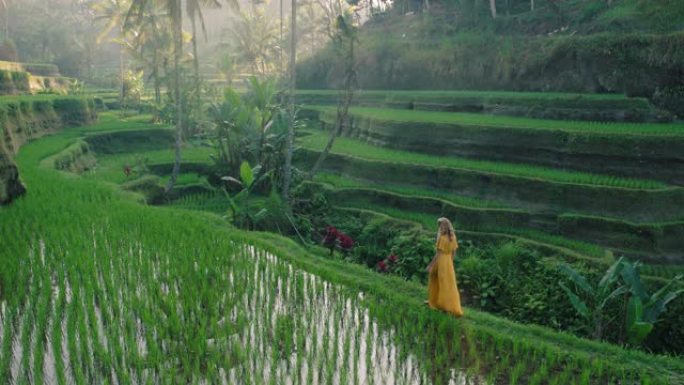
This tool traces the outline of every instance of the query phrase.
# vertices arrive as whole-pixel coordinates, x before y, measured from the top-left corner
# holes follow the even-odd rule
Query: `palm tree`
[[[278,69],[278,66],[273,64],[277,61],[278,40],[276,27],[272,19],[266,13],[266,5],[257,6],[253,6],[250,10],[237,12],[233,28],[229,29],[230,37],[230,48],[238,55],[236,58],[241,64],[249,65],[253,74],[258,74],[263,77],[271,75],[273,71]]]
[[[331,132],[327,144],[319,156],[309,173],[308,179],[312,180],[333,147],[336,137],[340,135],[344,126],[348,121],[348,112],[354,96],[354,89],[356,85],[357,65],[355,57],[355,44],[358,39],[358,28],[354,24],[354,16],[358,16],[354,13],[345,15],[339,15],[337,19],[336,25],[338,32],[333,41],[339,45],[340,51],[341,59],[345,61],[344,76],[344,89],[341,93],[337,108],[337,115],[335,127]]]
[[[144,67],[148,69],[150,73],[149,77],[153,82],[155,94],[155,106],[161,105],[161,88],[162,82],[161,71],[164,61],[173,54],[172,38],[169,34],[170,28],[168,21],[163,17],[159,17],[155,9],[149,9],[142,17],[136,30],[130,34],[134,36],[126,42],[126,46],[129,50],[129,54]]]
[[[295,101],[296,77],[296,71],[295,67],[296,61],[296,22],[297,0],[292,0],[291,13],[291,33],[290,56],[289,70],[290,74],[289,95],[289,122],[286,143],[286,156],[283,180],[283,198],[290,208],[289,192],[291,180],[292,166],[292,161],[294,146]]]
[[[140,22],[145,10],[150,4],[159,3],[165,9],[173,27],[174,55],[174,80],[173,84],[176,113],[176,129],[175,152],[174,164],[172,174],[165,188],[165,193],[169,193],[173,189],[180,171],[182,136],[182,116],[181,83],[180,64],[183,52],[182,9],[182,4],[181,0],[133,0],[126,16],[126,21],[125,25],[131,25],[130,22],[134,20]]]
[[[200,104],[200,81],[199,64],[197,48],[197,34],[196,21],[199,20],[201,25],[202,31],[206,40],[207,38],[207,34],[201,7],[204,6],[218,8],[222,5],[218,0],[188,0],[186,3],[186,12],[191,22],[192,34],[193,58],[194,73],[195,77],[196,99],[197,106]]]
[[[124,97],[125,58],[124,55],[124,47],[125,35],[124,20],[130,7],[130,0],[102,0],[93,4],[92,8],[98,15],[96,19],[108,20],[103,29],[97,37],[96,42],[99,43],[105,38],[109,36],[114,29],[118,29],[119,37],[112,40],[120,45],[119,59],[120,85],[121,101]]]
[[[0,0],[0,4],[1,4],[4,10],[4,34],[5,39],[9,39],[9,10],[10,0]]]

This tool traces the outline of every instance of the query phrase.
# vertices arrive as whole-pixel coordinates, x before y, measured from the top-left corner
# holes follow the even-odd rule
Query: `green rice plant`
[[[527,178],[557,183],[612,187],[645,190],[660,190],[668,188],[668,185],[661,182],[643,179],[627,178],[573,171],[565,171],[546,167],[509,163],[484,161],[453,157],[444,157],[377,147],[350,138],[338,138],[331,153],[374,161],[388,162],[394,164],[418,165],[427,167],[460,169],[488,174],[499,174],[522,178]],[[314,151],[319,151],[323,149],[327,139],[325,133],[312,131],[307,131],[307,135],[299,139],[301,147]]]
[[[386,108],[372,108],[354,107],[349,110],[352,116],[374,119],[381,121],[421,123],[432,123],[451,124],[463,126],[485,127],[504,127],[510,129],[528,129],[548,131],[547,130],[600,134],[637,135],[648,135],[679,136],[684,135],[684,124],[676,123],[671,124],[653,123],[618,123],[533,119],[520,117],[512,117],[471,113],[463,113],[407,110]],[[335,108],[324,106],[307,106],[307,108],[325,112],[332,112]]]
[[[318,172],[314,179],[317,182],[326,184],[334,187],[338,189],[343,188],[366,188],[377,189],[410,196],[432,197],[446,200],[455,204],[460,205],[477,208],[501,208],[506,207],[504,203],[488,200],[481,200],[473,198],[451,194],[432,189],[424,189],[401,186],[397,186],[389,184],[376,184],[371,181],[356,179],[330,173],[322,172]]]
[[[579,108],[594,109],[617,108],[640,109],[650,109],[651,105],[646,99],[630,97],[620,94],[569,93],[555,92],[540,92],[457,90],[359,90],[355,96],[356,100],[365,103],[374,101],[385,102],[433,102],[445,104],[461,102],[469,103],[529,105],[555,106],[561,108]],[[316,90],[298,90],[297,95],[306,102],[312,99],[328,103],[340,95],[336,90]]]
[[[11,381],[11,375],[10,368],[12,357],[12,342],[15,314],[13,307],[9,307],[3,302],[1,305],[0,314],[2,314],[2,344],[0,347],[0,379],[1,379],[8,383]]]
[[[521,361],[514,366],[510,373],[509,384],[512,385],[518,384],[518,383],[521,379],[527,367],[527,362],[523,361]]]
[[[45,357],[45,344],[48,343],[47,338],[47,331],[49,312],[49,307],[51,298],[50,281],[46,275],[41,274],[40,280],[42,280],[41,285],[41,293],[36,314],[35,325],[35,329],[34,346],[32,347],[33,361],[33,372],[31,378],[37,383],[43,383],[43,365]]]
[[[30,299],[27,303],[27,309],[24,310],[24,314],[22,322],[20,335],[21,341],[21,351],[22,355],[20,361],[20,366],[19,371],[17,374],[18,378],[14,378],[15,382],[20,385],[28,383],[30,374],[31,343],[33,331],[33,320],[35,317],[38,298],[38,284],[39,280],[36,279],[31,286]]]

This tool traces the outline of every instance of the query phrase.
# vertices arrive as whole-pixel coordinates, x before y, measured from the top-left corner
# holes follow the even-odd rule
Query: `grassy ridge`
[[[430,197],[442,199],[455,204],[475,208],[506,208],[507,206],[503,203],[490,200],[482,200],[474,198],[455,195],[428,188],[422,188],[371,182],[366,180],[360,180],[335,174],[323,172],[318,172],[313,180],[338,188],[374,188],[403,195]]]
[[[270,251],[299,268],[316,274],[335,284],[345,285],[355,292],[361,290],[372,316],[383,325],[396,327],[401,335],[414,336],[417,351],[432,352],[436,346],[424,343],[433,337],[469,358],[459,362],[475,372],[496,372],[494,379],[509,383],[513,366],[520,366],[523,381],[545,368],[544,377],[556,382],[588,380],[603,383],[614,383],[630,378],[653,384],[681,384],[684,380],[684,365],[681,361],[584,340],[545,328],[519,324],[469,309],[466,320],[457,320],[424,307],[425,287],[393,277],[381,276],[365,268],[322,257],[323,250],[301,248],[292,241],[270,234],[249,234],[226,228],[223,221],[214,216],[162,208],[144,207],[124,199],[105,185],[77,178],[67,178],[62,174],[37,167],[40,160],[70,145],[80,135],[78,128],[62,136],[48,138],[31,144],[22,149],[18,161],[32,193],[8,208],[0,208],[3,220],[0,224],[1,239],[13,239],[8,246],[0,249],[0,258],[10,263],[0,273],[9,298],[21,298],[13,294],[23,292],[24,286],[33,284],[28,275],[20,274],[20,261],[36,242],[35,234],[44,234],[49,244],[67,247],[79,245],[92,252],[92,229],[105,230],[110,239],[97,238],[101,246],[96,253],[85,253],[89,258],[80,258],[84,267],[107,259],[112,249],[107,247],[153,248],[156,254],[174,256],[173,260],[168,259],[162,271],[180,272],[185,267],[190,268],[183,277],[187,291],[204,288],[192,267],[198,256],[202,266],[212,267],[206,261],[220,262],[220,256],[230,260],[224,241],[247,242]],[[183,339],[191,337],[197,324],[181,321],[175,335]],[[133,353],[127,361],[155,367],[174,357],[155,355],[157,361],[141,361]],[[185,348],[184,352],[190,363],[200,359],[195,351]],[[84,362],[77,362],[76,368],[90,368],[88,355],[80,355]],[[190,303],[183,303],[179,311],[191,315]],[[114,360],[113,370],[120,373],[122,361]],[[165,379],[171,372],[163,370],[159,374]],[[107,352],[97,350],[101,357],[108,357]],[[0,368],[7,368],[6,361],[0,360]],[[109,324],[125,314],[109,318]],[[153,317],[144,317],[145,322],[155,322]],[[201,316],[202,324],[213,321]],[[438,350],[447,349],[446,345],[436,345]],[[116,342],[117,334],[107,336]],[[160,325],[159,330],[164,332],[168,327]],[[125,276],[136,277],[132,270]],[[463,339],[470,342],[461,346]],[[10,306],[18,304],[11,299]],[[200,301],[203,297],[191,298]]]
[[[440,123],[461,125],[477,127],[497,127],[513,129],[529,129],[549,131],[549,130],[582,133],[601,134],[684,137],[684,124],[680,123],[667,124],[649,123],[618,123],[567,121],[535,119],[468,113],[429,111],[419,111],[400,109],[352,107],[350,111],[354,115],[385,121],[424,123]],[[305,107],[307,108],[323,112],[335,112],[335,107],[311,105]]]
[[[346,138],[337,138],[332,153],[349,155],[365,159],[391,162],[399,164],[414,164],[437,167],[446,167],[490,173],[494,173],[520,177],[538,179],[561,183],[597,186],[617,187],[632,189],[657,190],[670,188],[666,184],[656,181],[629,178],[625,178],[582,172],[565,171],[544,167],[466,159],[450,157],[442,157],[377,147]],[[307,135],[299,139],[303,148],[321,151],[325,146],[329,137],[324,132],[309,131]]]
[[[601,108],[595,103],[602,101],[627,103],[630,107],[650,107],[648,100],[644,98],[631,98],[621,94],[573,93],[551,92],[522,92],[500,91],[460,90],[382,90],[360,90],[356,92],[359,97],[370,96],[376,96],[390,100],[394,97],[416,99],[427,98],[437,100],[453,98],[466,98],[510,100],[543,100],[555,103],[562,102],[576,103],[587,102],[586,107]],[[338,90],[297,90],[297,95],[315,95],[336,96],[340,94]]]

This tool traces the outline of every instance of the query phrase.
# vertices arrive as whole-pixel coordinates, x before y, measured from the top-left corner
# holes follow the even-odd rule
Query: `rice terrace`
[[[0,0],[0,385],[238,384],[255,385],[684,385],[684,2],[669,0]]]

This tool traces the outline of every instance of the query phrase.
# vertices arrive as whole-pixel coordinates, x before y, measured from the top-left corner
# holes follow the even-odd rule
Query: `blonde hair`
[[[451,222],[450,222],[448,218],[442,217],[437,220],[437,222],[439,227],[438,228],[437,239],[438,237],[438,240],[440,235],[447,235],[449,239],[453,239],[455,236],[455,231]]]

